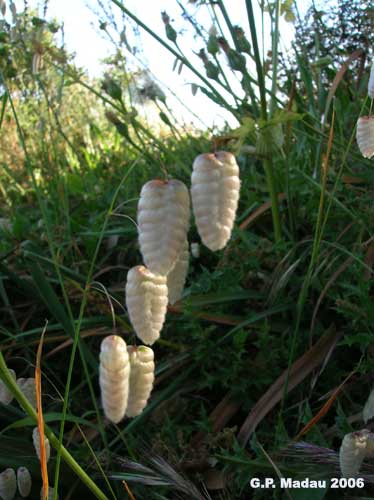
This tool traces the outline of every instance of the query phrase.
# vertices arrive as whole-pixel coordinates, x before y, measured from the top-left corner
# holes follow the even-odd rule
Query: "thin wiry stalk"
[[[258,44],[254,14],[251,0],[246,0],[246,4],[249,23],[256,66],[259,89],[260,93],[261,115],[262,119],[266,121],[268,116],[267,112],[266,93],[264,74],[261,62]],[[271,201],[271,206],[275,241],[277,242],[281,241],[282,237],[278,197],[274,176],[272,160],[266,158],[263,162],[267,183],[269,193]]]
[[[108,222],[114,208],[117,197],[123,184],[131,173],[136,164],[136,161],[126,172],[121,181],[114,194],[103,224],[92,260],[90,265],[84,290],[76,332],[73,343],[69,365],[64,401],[63,412],[63,416],[61,421],[59,442],[61,446],[64,430],[65,421],[67,409],[67,403],[69,394],[72,375],[75,357],[75,355],[79,340],[79,334],[86,305],[88,292],[90,288],[95,265]],[[59,478],[59,472],[61,460],[60,448],[56,458],[55,481],[55,486],[56,492]]]
[[[318,257],[323,228],[322,221],[324,204],[326,196],[327,186],[328,163],[332,145],[334,126],[335,111],[333,110],[332,120],[326,156],[322,166],[323,181],[320,196],[319,209],[313,242],[313,247],[311,257],[306,276],[303,283],[296,305],[296,321],[291,340],[290,351],[287,371],[279,415],[279,424],[280,422],[288,390],[288,385],[291,366],[293,362],[298,342],[298,337],[302,315],[304,308],[313,274]]]
[[[196,69],[187,59],[176,51],[167,43],[161,38],[130,11],[118,0],[112,0],[110,1],[116,5],[137,24],[148,33],[159,43],[163,46],[177,58],[182,61],[184,65],[190,69],[213,93],[217,98],[224,106],[228,110],[236,117],[238,117],[238,113],[236,111],[221,95],[213,85],[200,73]]]
[[[273,33],[272,48],[272,66],[273,70],[272,77],[271,98],[270,103],[269,118],[273,117],[276,107],[276,100],[277,78],[278,65],[279,33],[279,23],[281,7],[281,3],[280,0],[277,0],[275,7],[275,24]]]
[[[251,36],[257,73],[258,82],[260,94],[261,113],[262,119],[267,120],[267,107],[266,103],[265,82],[262,64],[261,63],[260,55],[258,46],[256,28],[254,14],[251,0],[246,0],[246,5]]]
[[[217,0],[218,4],[230,33],[234,43],[236,51],[240,54],[240,49],[235,31],[232,24],[228,13],[225,7],[223,0]],[[258,115],[258,107],[256,97],[251,84],[248,82],[249,88],[249,94],[251,98],[252,104],[254,110],[256,115]],[[245,70],[246,77],[250,80],[251,78],[247,70]]]

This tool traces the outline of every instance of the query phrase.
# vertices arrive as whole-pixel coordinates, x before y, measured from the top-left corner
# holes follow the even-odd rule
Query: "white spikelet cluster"
[[[32,434],[33,442],[36,453],[40,461],[40,436],[38,427],[35,427]],[[46,460],[48,463],[50,456],[50,444],[48,439],[45,435],[44,438],[44,443]]]
[[[24,498],[28,497],[31,491],[32,483],[31,475],[30,474],[29,470],[25,467],[19,467],[17,470],[17,480],[18,490],[22,498]]]
[[[188,271],[189,263],[189,251],[188,242],[186,238],[184,245],[176,263],[172,271],[167,275],[168,298],[169,304],[173,305],[175,303],[182,298],[185,283]]]
[[[134,266],[128,273],[126,287],[126,305],[130,320],[138,337],[146,344],[152,345],[159,337],[164,322],[167,309],[168,297],[167,280],[166,276],[155,274],[143,266]]]
[[[168,181],[154,180],[147,182],[142,188],[138,205],[138,212],[137,217],[140,248],[145,266],[153,273],[166,276],[173,268],[176,262],[184,244],[189,224],[190,210],[189,195],[187,187],[181,181],[172,179]]]
[[[6,405],[10,404],[13,399],[13,395],[12,394],[7,387],[4,382],[0,380],[0,402]],[[16,375],[14,371],[15,370],[9,369],[9,370],[9,371],[14,380],[16,380]]]
[[[348,434],[344,436],[339,453],[339,457],[341,473],[343,477],[353,477],[357,475],[363,461],[366,457],[370,457],[374,455],[374,434],[366,429],[364,429],[359,431]]]
[[[128,401],[129,376],[130,368],[126,342],[120,337],[116,335],[112,335],[105,338],[101,344],[99,374],[99,380],[101,392],[102,403],[105,415],[111,422],[116,423],[120,422],[125,415]]]
[[[230,153],[221,151],[213,154],[201,154],[194,160],[191,184],[192,205],[198,231],[203,242],[210,250],[215,251],[224,248],[230,238],[236,214],[238,204],[240,187],[239,168],[234,156]]]
[[[368,84],[368,94],[371,99],[373,99],[374,97],[374,60],[371,66],[370,74]]]
[[[134,417],[141,414],[146,405],[152,391],[154,380],[154,371],[155,367],[154,362],[154,354],[151,348],[144,346],[137,347],[135,346],[129,346],[128,351],[131,369],[130,370],[129,397],[126,416],[130,417]]]
[[[15,471],[11,468],[8,468],[0,474],[0,498],[4,500],[13,500],[16,494],[17,487],[17,483]]]
[[[374,154],[374,115],[370,116],[361,116],[358,120],[357,124],[356,137],[357,143],[361,153],[365,158],[371,158]]]
[[[35,378],[20,378],[16,381],[19,388],[22,392],[26,398],[33,407],[34,408],[36,408],[36,397]]]

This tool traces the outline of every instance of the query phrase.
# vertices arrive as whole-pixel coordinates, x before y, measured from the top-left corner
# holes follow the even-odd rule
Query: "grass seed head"
[[[341,473],[343,477],[355,477],[358,473],[365,458],[373,456],[374,452],[374,434],[366,429],[364,429],[359,431],[350,433],[344,436],[339,453],[339,457]]]
[[[0,402],[6,405],[10,404],[13,399],[13,395],[2,380],[0,380]],[[9,369],[10,372],[14,380],[16,380],[16,375],[14,371],[15,370]]]
[[[40,461],[40,436],[38,427],[35,427],[32,435],[34,447],[37,455]],[[44,441],[45,451],[46,460],[48,463],[50,456],[50,452],[51,452],[50,448],[50,444],[48,439],[45,435],[44,437]]]
[[[4,500],[12,500],[15,496],[17,488],[17,483],[15,471],[12,468],[8,468],[0,474],[0,498]]]
[[[17,470],[17,482],[18,488],[20,495],[24,498],[28,497],[31,491],[32,484],[32,480],[31,475],[29,471],[26,467],[19,467]]]
[[[227,152],[222,151],[216,153],[199,155],[194,161],[191,185],[192,205],[198,231],[203,242],[210,250],[215,251],[224,248],[230,238],[236,214],[239,198],[240,185],[239,174],[239,168],[233,155]]]
[[[173,268],[183,247],[189,226],[190,210],[190,205],[188,189],[181,181],[173,179],[168,181],[154,180],[147,182],[142,188],[138,205],[138,213],[137,217],[140,248],[144,262],[148,269],[154,273],[166,276]]]
[[[131,369],[130,372],[129,397],[128,405],[126,413],[127,417],[134,417],[140,414],[146,406],[152,390],[154,381],[154,371],[155,367],[154,362],[154,355],[153,351],[150,347],[142,346],[138,347],[129,345],[128,350]]]
[[[22,392],[26,398],[33,407],[35,410],[36,408],[36,399],[35,378],[30,377],[32,378],[20,378],[16,381],[19,388]]]
[[[373,99],[374,97],[374,60],[371,66],[369,79],[368,84],[368,94],[371,99]]]
[[[123,418],[126,411],[128,399],[128,392],[130,368],[126,342],[120,336],[112,335],[105,338],[101,344],[99,375],[99,379],[102,403],[105,415],[111,422],[116,423],[120,422]]]
[[[370,116],[362,116],[358,119],[356,133],[356,138],[358,146],[362,155],[366,158],[370,158],[374,156],[374,116],[372,115]]]

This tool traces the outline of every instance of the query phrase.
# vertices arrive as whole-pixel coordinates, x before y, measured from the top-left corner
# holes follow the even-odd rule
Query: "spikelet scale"
[[[159,337],[164,322],[167,309],[168,298],[167,279],[165,276],[159,275],[153,273],[143,266],[134,266],[128,273],[126,287],[126,305],[129,315],[130,320],[138,337],[146,344],[152,345]]]
[[[182,298],[185,283],[188,271],[189,261],[189,251],[188,242],[186,238],[184,246],[172,271],[168,274],[167,278],[168,294],[168,303],[172,305]]]

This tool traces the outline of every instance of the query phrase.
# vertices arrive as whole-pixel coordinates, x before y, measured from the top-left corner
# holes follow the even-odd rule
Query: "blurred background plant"
[[[358,116],[369,112],[366,88],[372,53],[372,11],[369,3],[343,0],[303,8],[304,1],[243,2],[239,26],[227,1],[175,1],[173,12],[163,4],[150,27],[125,3],[113,0],[90,5],[96,17],[97,34],[110,42],[102,74],[89,76],[65,45],[65,25],[49,16],[48,2],[36,6],[0,1],[3,17],[0,26],[0,188],[1,192],[0,247],[1,352],[18,377],[33,377],[37,347],[47,318],[41,367],[44,420],[104,494],[116,498],[191,498],[248,498],[250,477],[277,475],[279,470],[287,477],[328,477],[337,474],[337,450],[344,434],[363,426],[360,413],[373,383],[372,319],[373,217],[372,201],[374,177],[371,162],[362,158],[353,140]],[[139,418],[109,427],[102,417],[97,379],[99,344],[103,336],[116,331],[131,343],[134,339],[124,306],[124,286],[127,270],[139,262],[135,223],[137,198],[142,184],[152,178],[177,177],[189,185],[192,161],[201,151],[232,150],[240,163],[242,185],[237,224],[227,249],[214,255],[201,246],[199,256],[192,258],[184,299],[169,310],[165,331],[155,347],[157,381],[151,403]],[[13,404],[1,407],[0,462],[3,468],[26,465],[33,474],[33,492],[39,496],[41,477],[30,437],[35,415]],[[51,483],[62,498],[89,494],[83,475],[73,483],[55,451],[48,465]],[[144,48],[153,36],[159,69],[170,60],[174,72],[166,86],[158,77]],[[202,110],[211,101],[224,118],[219,125],[201,125]],[[197,108],[178,95],[178,82],[185,78]],[[295,438],[306,440],[288,454],[286,446]],[[356,495],[370,496],[370,466],[366,488]],[[296,34],[288,45],[283,40],[285,30]],[[311,491],[302,491],[290,498],[310,498]],[[199,242],[194,224],[190,232],[190,242]],[[268,498],[268,492],[257,490],[253,498]],[[318,498],[329,498],[330,492],[318,491]]]

